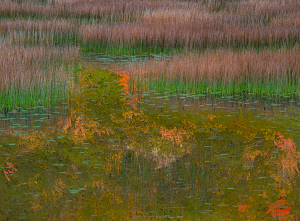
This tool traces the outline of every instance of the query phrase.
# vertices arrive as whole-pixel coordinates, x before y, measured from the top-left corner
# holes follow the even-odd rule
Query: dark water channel
[[[281,100],[265,98],[244,100],[237,96],[228,96],[216,98],[208,98],[204,95],[160,93],[153,91],[130,92],[127,79],[104,71],[88,69],[80,75],[80,82],[71,99],[51,108],[39,107],[0,114],[0,148],[1,152],[0,199],[0,220],[170,220],[296,220],[300,218],[299,192],[300,182],[299,177],[300,103],[287,97]]]

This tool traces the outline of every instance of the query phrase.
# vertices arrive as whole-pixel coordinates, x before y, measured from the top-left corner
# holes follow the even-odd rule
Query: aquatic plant
[[[7,109],[18,107],[27,107],[45,104],[61,98],[69,92],[66,89],[68,79],[67,65],[70,64],[76,60],[78,56],[78,50],[71,48],[62,49],[45,47],[23,47],[7,46],[2,44],[0,52],[1,57],[0,62],[1,66],[0,71],[0,108]]]
[[[240,94],[272,95],[275,94],[280,95],[295,94],[299,95],[300,69],[299,63],[300,55],[298,48],[287,50],[283,48],[279,50],[262,50],[258,52],[254,50],[240,51],[218,50],[195,54],[191,53],[184,55],[177,55],[166,61],[162,59],[145,62],[141,65],[133,65],[128,68],[128,73],[143,78],[145,82],[136,81],[136,84],[142,84],[144,87],[162,90],[170,89],[172,91],[182,92],[187,91],[201,93]],[[142,74],[139,70],[143,70]]]
[[[141,219],[238,220],[299,219],[299,167],[299,115],[285,107],[273,110],[270,106],[280,104],[268,100],[267,111],[259,112],[265,108],[239,100],[234,96],[224,96],[220,106],[206,95],[234,94],[240,97],[251,95],[300,95],[299,72],[300,5],[298,1],[276,0],[247,1],[242,0],[11,0],[0,0],[0,108],[5,110],[0,116],[1,186],[0,195],[3,202],[0,208],[0,220],[31,220],[40,219],[82,220],[91,219],[122,220]],[[127,71],[73,70],[79,56],[86,52],[103,52],[107,54],[150,55],[156,58],[139,66],[130,66]],[[77,80],[73,98],[57,107],[45,108],[46,105],[68,97],[70,81],[75,74]],[[289,109],[299,109],[299,104],[289,99]],[[165,53],[171,55],[171,60],[163,59]],[[196,97],[206,98],[202,104]],[[19,111],[7,112],[17,107]]]
[[[299,156],[297,149],[299,134],[299,120],[295,110],[286,112],[291,117],[285,118],[280,111],[290,110],[290,106],[297,109],[300,104],[292,103],[283,107],[269,104],[267,112],[258,103],[252,102],[247,108],[231,107],[233,96],[217,101],[185,96],[177,97],[166,93],[140,92],[137,111],[128,101],[128,76],[120,72],[104,71],[90,68],[81,70],[79,74],[79,87],[73,100],[51,111],[45,108],[43,112],[21,112],[21,119],[34,113],[35,117],[24,121],[14,119],[18,114],[11,114],[9,119],[0,114],[0,128],[5,130],[0,135],[0,149],[2,153],[2,164],[0,196],[7,202],[1,208],[0,218],[22,218],[30,220],[40,217],[46,217],[50,219],[75,219],[87,217],[104,218],[109,220],[126,218],[143,220],[155,217],[163,219],[175,217],[179,219],[206,220],[213,218],[240,220],[251,216],[256,220],[280,219],[286,217],[292,220],[296,217],[299,210],[297,189],[299,173],[296,169]],[[215,107],[200,105],[203,101]],[[187,101],[183,103],[182,97]],[[47,120],[50,115],[51,122]],[[63,113],[67,107],[68,111]]]

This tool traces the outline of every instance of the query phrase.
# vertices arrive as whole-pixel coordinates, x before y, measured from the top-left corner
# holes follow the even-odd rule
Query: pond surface
[[[130,91],[128,75],[90,69],[86,69],[80,77],[80,83],[74,91],[74,97],[58,106],[49,108],[39,107],[0,114],[1,186],[0,195],[1,199],[0,216],[2,220],[143,220],[294,220],[300,219],[299,191],[300,183],[299,177],[300,107],[298,102],[287,97],[280,100],[265,98],[258,100],[254,98],[246,100],[234,95],[209,99],[205,95],[160,93],[153,91]]]

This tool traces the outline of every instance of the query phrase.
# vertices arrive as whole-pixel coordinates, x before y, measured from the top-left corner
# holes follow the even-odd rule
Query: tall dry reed
[[[29,31],[50,32],[54,33],[63,32],[75,32],[77,28],[77,25],[67,20],[51,20],[47,21],[29,20],[20,20],[22,19],[14,20],[10,20],[6,19],[0,21],[0,32],[18,31],[21,30]]]
[[[73,43],[73,46],[75,42],[71,42],[78,36],[78,26],[72,22],[65,20],[38,21],[32,20],[10,20],[6,19],[1,21],[0,22],[0,35],[5,42],[10,44],[21,45],[27,44],[36,45],[50,45],[62,43],[67,44]]]
[[[105,24],[98,25],[82,26],[80,32],[84,43],[92,43],[96,44],[102,42],[105,44],[130,45],[146,45],[154,47],[158,46],[165,47],[175,47],[198,48],[209,47],[230,46],[256,46],[263,45],[286,44],[293,44],[299,41],[300,35],[300,29],[294,26],[282,27],[275,26],[265,27],[257,25],[245,25],[227,24],[222,21],[215,20],[216,21],[204,21],[171,24],[165,23],[153,23],[127,24],[120,24],[112,26]]]
[[[251,47],[277,45],[292,45],[298,42],[300,35],[300,30],[295,22],[289,22],[293,15],[297,14],[300,10],[300,2],[279,0],[274,2],[266,1],[252,1],[254,2],[234,1],[230,4],[236,4],[236,11],[228,10],[213,12],[209,11],[205,5],[196,3],[184,4],[178,2],[167,8],[151,9],[145,11],[138,22],[133,23],[103,24],[83,25],[80,31],[82,38],[85,43],[94,43],[101,42],[105,44],[126,45],[144,45],[154,47],[180,47],[191,48],[214,47],[230,47],[249,46]],[[284,24],[289,23],[289,25]]]
[[[45,1],[45,5],[37,4],[33,1],[26,3],[22,1],[4,1],[0,6],[0,14],[5,17],[31,16],[40,16],[46,18],[55,18],[54,21],[48,22],[26,21],[2,22],[2,30],[7,30],[8,39],[17,38],[16,33],[12,33],[12,29],[20,29],[20,42],[25,41],[23,36],[41,36],[37,39],[49,38],[59,32],[79,37],[84,43],[92,46],[101,44],[103,45],[130,46],[143,45],[147,47],[183,47],[187,48],[228,47],[251,46],[249,47],[276,45],[292,45],[299,41],[300,35],[300,30],[295,22],[291,22],[293,16],[300,11],[300,4],[296,1],[286,1],[282,0],[270,1],[266,0],[258,1],[222,1],[224,0],[190,2],[176,1],[122,0],[115,0],[108,2],[104,0],[77,0],[73,1],[64,0],[60,1]],[[220,11],[213,11],[209,10],[208,4],[223,4],[231,6]],[[70,22],[58,21],[62,18],[78,18],[76,24]],[[91,25],[83,24],[87,22],[92,23]],[[41,32],[46,32],[45,38]]]
[[[170,0],[159,1],[139,0],[111,0],[113,1],[99,0],[48,0],[43,4],[36,4],[36,1],[3,1],[0,5],[0,14],[3,16],[15,17],[22,16],[37,16],[47,18],[54,18],[52,17],[61,18],[85,18],[100,19],[106,21],[120,21],[124,22],[137,20],[144,11],[150,9],[152,10],[163,7],[167,7],[173,4]]]
[[[164,60],[146,62],[142,66],[136,65],[131,66],[127,71],[132,74],[137,73],[141,74],[141,69],[145,73],[155,73],[156,76],[167,79],[192,80],[199,82],[204,81],[229,83],[234,81],[239,82],[250,80],[258,80],[267,82],[274,81],[291,80],[299,82],[300,80],[300,52],[298,48],[297,49],[289,50],[284,49],[275,51],[265,50],[259,52],[250,50],[241,52],[225,50],[221,50],[214,52],[206,52],[202,54],[191,54],[175,56],[168,61]]]
[[[65,20],[40,21],[28,20],[15,20],[17,21],[4,20],[0,21],[0,33],[8,42],[20,42],[43,43],[52,44],[56,41],[70,41],[70,43],[76,38],[85,45],[85,44],[127,45],[131,46],[140,45],[145,45],[151,47],[175,47],[196,48],[226,46],[249,46],[283,44],[293,44],[297,42],[300,37],[300,31],[297,18],[293,21],[287,20],[275,20],[267,26],[253,25],[242,25],[237,18],[221,14],[211,15],[205,12],[199,13],[187,13],[184,11],[168,11],[168,13],[164,13],[165,11],[147,12],[143,18],[144,22],[131,24],[125,23],[112,25],[106,24],[81,25]]]
[[[66,65],[74,62],[78,57],[78,50],[70,48],[63,49],[43,47],[22,47],[8,46],[1,44],[0,47],[0,92],[3,93],[11,91],[16,91],[29,90],[35,88],[44,88],[50,90],[56,84],[65,84],[67,79],[66,73],[61,69],[63,65]]]

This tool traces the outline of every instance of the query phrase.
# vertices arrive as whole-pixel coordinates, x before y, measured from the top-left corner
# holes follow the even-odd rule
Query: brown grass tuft
[[[251,46],[264,45],[296,43],[300,37],[300,29],[294,26],[284,27],[271,26],[269,27],[264,27],[256,25],[240,25],[227,23],[221,20],[205,21],[178,23],[170,25],[166,23],[152,23],[130,24],[122,24],[110,26],[105,24],[97,25],[81,26],[80,33],[85,43],[91,42],[95,43],[100,42],[107,44],[130,45],[148,45],[154,47],[158,46],[167,47],[180,47],[193,48],[214,47],[225,46],[229,47],[234,46]]]
[[[172,58],[168,61],[161,60],[159,61],[152,61],[144,63],[142,67],[135,65],[128,69],[128,73],[140,73],[141,68],[146,73],[154,73],[159,77],[170,79],[184,79],[195,80],[199,82],[206,80],[212,82],[216,81],[225,83],[235,81],[243,81],[251,79],[255,80],[259,79],[264,81],[288,79],[288,78],[299,81],[300,79],[300,53],[299,49],[289,50],[282,49],[277,51],[264,50],[259,52],[255,51],[246,51],[238,52],[225,50],[221,50],[214,52],[206,52],[202,54],[195,54],[179,55]]]
[[[20,45],[28,44],[35,45],[52,45],[56,43],[64,42],[66,44],[71,42],[65,42],[69,39],[71,39],[78,34],[77,31],[77,25],[69,21],[63,20],[40,21],[28,20],[17,20],[13,21],[9,20],[2,20],[0,23],[0,33],[3,39],[6,43]]]
[[[68,65],[66,64],[74,62],[74,59],[78,58],[78,50],[69,48],[63,49],[43,47],[22,47],[6,46],[2,44],[0,47],[0,84],[1,92],[12,91],[19,90],[17,91],[28,90],[37,87],[43,88],[43,87],[51,89],[51,85],[58,83],[65,83],[67,77],[61,68],[63,64]]]
[[[161,1],[137,0],[110,0],[112,1],[103,0],[44,0],[44,4],[38,4],[39,1],[34,0],[28,1],[2,1],[0,3],[0,13],[4,16],[9,16],[16,17],[21,15],[24,16],[38,16],[46,18],[87,18],[100,19],[107,22],[118,21],[122,22],[129,21],[136,21],[145,10],[152,10],[173,5],[172,1],[167,0]]]

